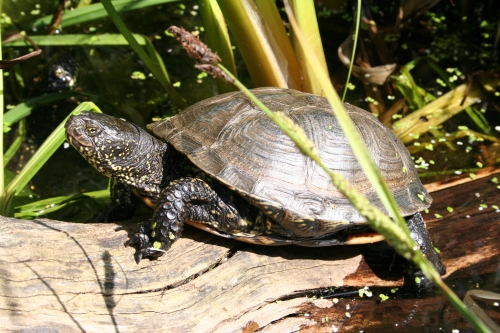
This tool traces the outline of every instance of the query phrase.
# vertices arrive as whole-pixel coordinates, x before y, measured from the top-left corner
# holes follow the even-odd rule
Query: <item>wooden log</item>
[[[402,281],[392,255],[382,251],[373,252],[379,245],[333,247],[327,248],[271,247],[257,246],[220,238],[188,226],[182,239],[176,242],[167,254],[157,260],[143,260],[138,266],[133,259],[133,249],[123,246],[129,235],[136,228],[136,223],[104,224],[76,224],[42,219],[30,221],[0,218],[0,326],[3,331],[36,330],[50,329],[62,332],[133,332],[150,330],[172,332],[287,332],[299,330],[332,332],[333,325],[341,331],[359,330],[372,331],[381,328],[380,313],[384,318],[384,328],[398,324],[402,331],[418,326],[433,331],[439,323],[438,311],[445,302],[442,298],[418,300],[391,300],[386,301],[345,299],[336,304],[329,300],[313,300],[304,296],[329,287],[360,288],[367,286],[401,286]],[[424,215],[432,238],[448,270],[447,277],[467,276],[495,272],[500,262],[500,214],[492,205],[500,205],[500,190],[487,177],[482,179],[434,193],[434,204],[430,212]],[[358,310],[346,318],[346,304]]]

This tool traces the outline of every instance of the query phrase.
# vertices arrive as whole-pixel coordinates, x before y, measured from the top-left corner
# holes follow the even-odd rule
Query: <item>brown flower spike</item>
[[[205,72],[211,75],[232,83],[234,81],[220,68],[216,66],[221,60],[218,55],[210,50],[205,44],[192,34],[184,29],[174,26],[170,26],[167,31],[172,34],[179,41],[190,57],[200,62],[194,66],[199,70]]]
[[[172,34],[180,42],[182,46],[188,53],[190,57],[198,61],[203,64],[217,65],[217,63],[221,61],[217,54],[213,53],[206,45],[193,35],[189,32],[181,28],[174,26],[170,26],[167,31]]]

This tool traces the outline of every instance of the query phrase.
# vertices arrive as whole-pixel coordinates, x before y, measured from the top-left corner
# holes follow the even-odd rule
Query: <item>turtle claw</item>
[[[150,252],[149,249],[152,248],[152,244],[147,233],[147,226],[141,225],[137,233],[136,233],[126,242],[125,246],[135,247],[136,251],[134,255],[134,258],[137,264],[145,257],[147,257]]]
[[[149,240],[149,236],[143,233],[140,232],[133,235],[126,243],[127,246],[130,246],[135,248],[138,250],[142,250],[152,246],[152,244]]]
[[[162,255],[166,252],[164,249],[159,248],[155,248],[150,240],[149,234],[149,230],[148,226],[142,225],[136,233],[127,241],[126,245],[133,247],[137,250],[134,255],[134,258],[137,264],[145,257],[156,258]]]
[[[162,255],[167,252],[165,250],[159,249],[152,247],[146,247],[148,248],[137,249],[135,254],[134,255],[135,260],[137,264],[145,257],[154,258],[160,257]]]
[[[135,252],[134,257],[134,258],[136,262],[136,264],[139,264],[143,257],[143,255],[142,251],[139,251],[139,250]]]

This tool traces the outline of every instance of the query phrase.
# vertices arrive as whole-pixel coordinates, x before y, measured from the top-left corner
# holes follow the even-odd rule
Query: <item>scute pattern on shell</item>
[[[184,154],[198,167],[240,193],[248,196],[252,202],[262,200],[284,209],[289,217],[312,217],[326,226],[330,223],[363,223],[364,219],[335,187],[322,169],[300,152],[289,138],[239,91],[211,98],[196,104],[175,117],[147,126],[157,136],[163,138]],[[283,111],[304,129],[307,135],[319,149],[322,160],[333,170],[342,174],[358,191],[362,193],[375,205],[385,211],[374,190],[361,169],[326,99],[298,91],[275,88],[262,88],[252,90],[272,111]],[[429,207],[432,200],[420,181],[410,155],[404,146],[391,131],[365,110],[346,104],[346,108],[396,199],[402,214],[408,216]],[[333,231],[330,227],[326,227],[320,234]]]

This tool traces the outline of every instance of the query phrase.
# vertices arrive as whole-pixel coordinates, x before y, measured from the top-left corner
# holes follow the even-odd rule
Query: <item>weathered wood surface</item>
[[[220,238],[188,227],[183,238],[174,244],[168,254],[155,261],[144,260],[137,266],[133,259],[133,249],[124,247],[128,230],[134,230],[133,224],[123,224],[118,232],[116,224],[79,224],[45,220],[26,221],[0,218],[0,331],[47,330],[62,332],[135,332],[144,331],[187,332],[253,332],[332,331],[332,324],[341,331],[380,331],[382,323],[388,327],[399,327],[401,331],[435,331],[444,302],[442,298],[418,300],[391,300],[381,303],[374,300],[342,300],[335,306],[331,301],[306,298],[302,293],[328,287],[401,286],[395,264],[391,274],[386,273],[392,258],[373,250],[374,246],[315,248],[256,246]],[[434,204],[430,213],[424,214],[434,243],[442,252],[442,258],[448,269],[447,277],[466,276],[495,272],[500,264],[500,216],[491,205],[500,205],[500,191],[486,178],[434,193]],[[435,213],[441,214],[444,218],[434,219]],[[455,209],[451,214],[447,210],[448,205]],[[345,312],[351,312],[351,318],[346,317]],[[345,309],[349,303],[351,311]]]

